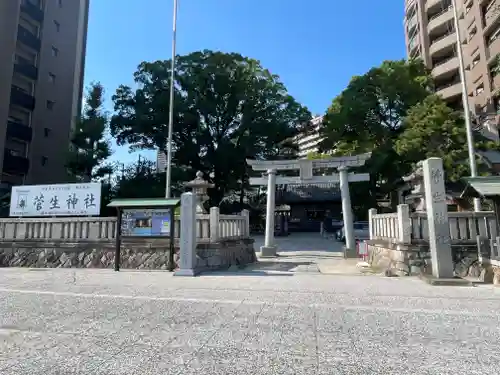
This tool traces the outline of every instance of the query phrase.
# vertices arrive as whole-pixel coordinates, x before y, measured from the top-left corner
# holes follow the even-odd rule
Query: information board
[[[171,224],[171,215],[170,211],[163,209],[124,209],[122,215],[121,236],[170,236]]]

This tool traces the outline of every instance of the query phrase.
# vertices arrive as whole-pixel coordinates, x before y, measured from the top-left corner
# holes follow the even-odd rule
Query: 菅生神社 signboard
[[[170,236],[171,215],[170,212],[164,209],[124,209],[122,215],[122,219],[121,232],[122,236]]]
[[[52,216],[97,216],[100,214],[101,192],[101,183],[77,183],[75,184],[33,185],[13,186],[11,191],[10,216],[27,217]]]

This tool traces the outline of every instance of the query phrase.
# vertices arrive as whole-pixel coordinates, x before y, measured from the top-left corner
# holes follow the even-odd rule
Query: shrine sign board
[[[10,217],[31,217],[74,216],[99,216],[100,212],[101,196],[101,183],[77,183],[73,184],[31,185],[13,186],[11,191],[10,208]]]
[[[171,212],[167,209],[124,209],[122,214],[121,231],[121,236],[170,236],[172,222],[171,221]]]

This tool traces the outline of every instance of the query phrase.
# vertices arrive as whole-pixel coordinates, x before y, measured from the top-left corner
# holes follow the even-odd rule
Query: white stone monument
[[[442,159],[438,158],[429,158],[423,162],[423,172],[425,188],[425,196],[429,237],[429,242],[432,264],[432,273],[435,278],[453,278],[454,276],[451,243],[445,189],[445,179]]]
[[[366,161],[371,157],[371,152],[357,156],[335,157],[326,159],[314,160],[303,159],[270,161],[265,161],[247,160],[247,163],[256,171],[267,171],[267,179],[264,177],[250,178],[250,184],[253,185],[267,186],[266,228],[265,239],[265,244],[261,248],[261,257],[273,257],[277,256],[277,247],[274,242],[274,228],[275,196],[276,184],[299,184],[336,183],[340,183],[344,221],[344,226],[346,242],[346,253],[355,250],[355,241],[353,233],[353,222],[349,188],[349,182],[369,181],[370,177],[368,173],[357,174],[348,172],[348,167],[359,167],[364,165]],[[334,168],[338,169],[339,173],[328,176],[313,176],[314,169],[324,169],[326,168]],[[299,169],[299,177],[277,177],[277,171],[284,170],[296,170]]]

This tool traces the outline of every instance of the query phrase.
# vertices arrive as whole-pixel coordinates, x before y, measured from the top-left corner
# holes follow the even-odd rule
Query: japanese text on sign
[[[10,210],[10,216],[26,216],[30,217],[45,216],[95,216],[100,214],[101,188],[101,183],[83,183],[81,184],[36,185],[16,186],[12,188]]]

